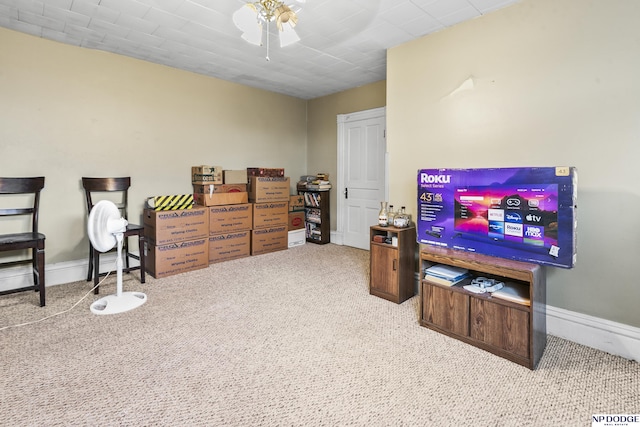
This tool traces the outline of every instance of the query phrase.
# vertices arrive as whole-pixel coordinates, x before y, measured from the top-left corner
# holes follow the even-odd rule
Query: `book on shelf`
[[[464,278],[468,274],[468,270],[463,268],[457,267],[441,264],[437,264],[425,269],[425,275],[441,278],[450,281],[454,281],[458,279]]]
[[[446,286],[463,285],[470,283],[471,278],[471,274],[466,274],[455,279],[447,279],[440,277],[426,274],[424,279],[428,281]]]
[[[324,191],[328,190],[332,188],[332,185],[330,184],[317,184],[309,183],[311,184],[307,184],[307,190]]]
[[[493,297],[499,298],[526,305],[530,306],[529,286],[523,284],[511,282],[505,282],[503,287],[499,290],[492,293]]]

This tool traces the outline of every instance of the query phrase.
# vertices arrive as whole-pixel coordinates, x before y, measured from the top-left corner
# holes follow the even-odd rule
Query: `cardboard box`
[[[197,239],[157,246],[149,242],[145,242],[145,270],[155,278],[160,278],[208,267],[209,261],[209,247],[208,238]]]
[[[211,195],[209,194],[194,193],[194,199],[198,205],[205,206],[214,206],[235,204],[248,203],[248,193],[244,192],[234,192],[232,193],[215,193]]]
[[[285,224],[284,226],[265,228],[264,229],[252,230],[251,255],[256,255],[288,249],[288,232],[287,227]]]
[[[247,168],[247,173],[248,177],[256,176],[259,177],[284,177],[285,173],[284,172],[284,168]]]
[[[201,166],[193,166],[191,171],[192,181],[193,184],[223,184],[222,167],[220,166],[211,166],[203,165]]]
[[[290,196],[289,205],[289,211],[291,212],[300,211],[304,211],[304,199],[303,195],[292,195]]]
[[[299,230],[288,231],[288,247],[290,248],[300,246],[306,244],[306,231],[304,228]]]
[[[209,234],[215,234],[226,233],[244,230],[251,230],[253,225],[253,204],[245,203],[246,204],[223,205],[209,208]]]
[[[164,245],[173,243],[209,237],[209,209],[199,206],[195,206],[191,209],[170,211],[156,211],[149,209],[144,209],[143,213],[143,217],[145,237],[156,245]]]
[[[251,230],[246,230],[235,232],[211,235],[209,238],[209,263],[215,263],[250,256],[251,240]]]
[[[247,169],[241,170],[223,170],[223,184],[248,184]]]
[[[193,184],[193,191],[195,195],[195,193],[204,194],[227,193],[247,192],[247,184]]]
[[[193,194],[185,194],[181,195],[154,196],[147,199],[147,207],[157,211],[166,210],[170,210],[191,209],[194,204]]]
[[[287,226],[288,220],[288,201],[286,202],[278,202],[254,204],[253,207],[253,229],[263,228],[277,226]]]
[[[249,200],[255,203],[259,203],[280,201],[284,201],[288,202],[290,198],[290,182],[289,177],[250,177],[249,184]]]
[[[288,212],[288,231],[296,230],[305,228],[305,211],[300,211],[296,212]]]

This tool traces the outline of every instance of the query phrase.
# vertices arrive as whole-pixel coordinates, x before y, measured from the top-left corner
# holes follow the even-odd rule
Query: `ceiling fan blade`
[[[296,13],[288,7],[284,5],[275,10],[276,23],[279,30],[283,32],[283,26],[288,23],[292,29],[297,25],[298,19]]]

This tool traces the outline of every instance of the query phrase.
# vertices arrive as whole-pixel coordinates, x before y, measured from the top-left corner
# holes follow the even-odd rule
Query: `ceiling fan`
[[[117,258],[116,262],[117,276],[117,290],[115,295],[108,295],[93,302],[90,307],[91,312],[95,314],[118,314],[139,307],[147,301],[146,294],[139,292],[122,292],[122,274],[123,264],[122,255],[123,237],[128,223],[126,219],[121,217],[119,209],[113,202],[106,200],[101,200],[93,206],[90,212],[87,226],[88,236],[94,248],[102,253],[111,250],[117,243]]]
[[[266,58],[269,62],[269,49],[270,23],[274,20],[279,31],[280,46],[284,47],[301,40],[294,29],[298,21],[297,13],[301,12],[299,7],[296,11],[293,5],[285,5],[284,2],[275,0],[260,0],[255,2],[249,2],[236,11],[233,15],[233,21],[237,28],[244,33],[240,36],[246,41],[255,45],[262,46],[263,23],[266,23],[266,34],[267,32],[266,45],[267,51]],[[307,0],[295,0],[299,3],[305,3]]]

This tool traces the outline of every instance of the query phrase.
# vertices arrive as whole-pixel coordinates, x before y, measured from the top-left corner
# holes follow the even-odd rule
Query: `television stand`
[[[421,265],[420,302],[420,325],[450,336],[532,369],[536,367],[546,347],[546,277],[544,268],[540,265],[510,260],[479,254],[422,245],[420,256]],[[459,286],[447,286],[430,281],[424,273],[425,269],[436,264],[441,264],[468,269],[472,276],[491,278],[522,289],[526,292],[524,300],[516,300],[500,298],[489,293],[478,294],[470,292]]]

